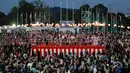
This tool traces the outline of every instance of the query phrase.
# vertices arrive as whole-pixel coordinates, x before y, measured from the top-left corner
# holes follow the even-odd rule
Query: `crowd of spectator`
[[[130,37],[128,34],[118,33],[85,33],[87,32],[73,33],[69,32],[69,31],[65,33],[61,32],[57,32],[54,30],[44,30],[42,31],[35,31],[29,32],[29,33],[25,31],[12,33],[1,33],[0,42],[0,72],[7,73],[130,73]],[[81,51],[80,56],[78,56],[74,53],[67,54],[62,52],[59,54],[54,53],[56,54],[51,55],[49,51],[48,52],[46,57],[39,57],[39,55],[37,56],[34,54],[30,54],[30,50],[31,46],[36,45],[43,43],[44,42],[48,44],[46,45],[50,45],[49,42],[53,42],[59,45],[73,45],[71,44],[78,45],[92,45],[105,46],[105,51],[102,53],[98,52],[96,55],[94,54],[91,55],[86,51],[84,55]]]

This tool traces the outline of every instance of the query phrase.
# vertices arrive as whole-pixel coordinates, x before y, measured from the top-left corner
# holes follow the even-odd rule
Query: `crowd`
[[[83,32],[77,33],[75,34],[68,31],[69,32],[64,33],[60,32],[56,32],[55,30],[44,30],[42,31],[33,31],[29,33],[25,32],[27,31],[12,33],[1,33],[0,42],[0,72],[7,73],[130,73],[130,36],[128,35],[124,35],[121,33],[105,33],[107,34],[101,33],[93,33],[95,34]],[[30,50],[31,46],[36,45],[43,43],[43,42],[47,43],[48,46],[49,44],[49,42],[54,42],[59,45],[73,45],[71,44],[78,45],[96,45],[105,46],[105,51],[102,53],[98,52],[95,56],[95,54],[90,55],[87,51],[83,54],[81,51],[80,56],[78,56],[74,53],[67,54],[62,52],[59,54],[55,54],[51,55],[49,51],[48,52],[46,57],[41,57],[40,58],[39,53],[37,57],[35,54],[30,55]]]

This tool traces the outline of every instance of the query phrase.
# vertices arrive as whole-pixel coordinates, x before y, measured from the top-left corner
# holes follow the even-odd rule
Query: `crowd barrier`
[[[48,54],[48,50],[49,51],[51,55],[55,53],[58,54],[61,52],[65,53],[66,51],[66,54],[72,53],[72,52],[76,54],[78,56],[80,56],[80,53],[83,52],[83,55],[87,50],[89,54],[92,55],[92,53],[98,54],[96,53],[100,52],[100,53],[104,52],[104,47],[102,46],[33,46],[31,50],[33,50],[31,51],[36,53],[37,56],[38,54],[38,50],[40,52],[40,56],[44,56],[45,58],[46,54],[47,52]]]

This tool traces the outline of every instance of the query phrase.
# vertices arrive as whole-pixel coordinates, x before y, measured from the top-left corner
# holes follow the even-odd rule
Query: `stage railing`
[[[58,54],[61,52],[65,53],[66,52],[67,56],[68,54],[73,52],[74,53],[78,56],[80,56],[80,53],[83,52],[83,55],[87,50],[89,54],[92,55],[92,53],[95,53],[95,56],[99,51],[100,53],[104,52],[104,47],[102,46],[33,46],[31,50],[35,53],[36,53],[37,56],[38,54],[38,50],[40,52],[40,56],[44,56],[45,58],[46,54],[47,52],[48,54],[48,50],[49,51],[51,55],[55,53]]]

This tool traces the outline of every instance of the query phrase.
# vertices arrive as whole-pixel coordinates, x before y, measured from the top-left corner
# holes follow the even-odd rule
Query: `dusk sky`
[[[111,5],[111,11],[113,12],[117,12],[117,11],[125,13],[129,13],[128,12],[130,8],[130,0],[74,0],[75,2],[75,8],[78,9],[81,5],[86,4],[88,4],[92,7],[97,4],[100,3],[104,4],[106,7],[109,7],[110,3]],[[18,2],[18,0],[1,0],[0,3],[0,11],[5,12],[7,15],[8,13],[13,6],[15,6]],[[43,1],[48,5],[51,7],[54,7],[54,0],[41,0]],[[60,2],[59,1],[61,0],[55,0],[55,2],[56,6],[60,6]],[[68,1],[69,5],[69,8],[72,8],[72,0],[68,0],[69,2]],[[66,0],[62,0],[63,2],[63,6],[61,6],[65,8],[66,6]],[[35,1],[33,0],[26,0],[30,2]]]

